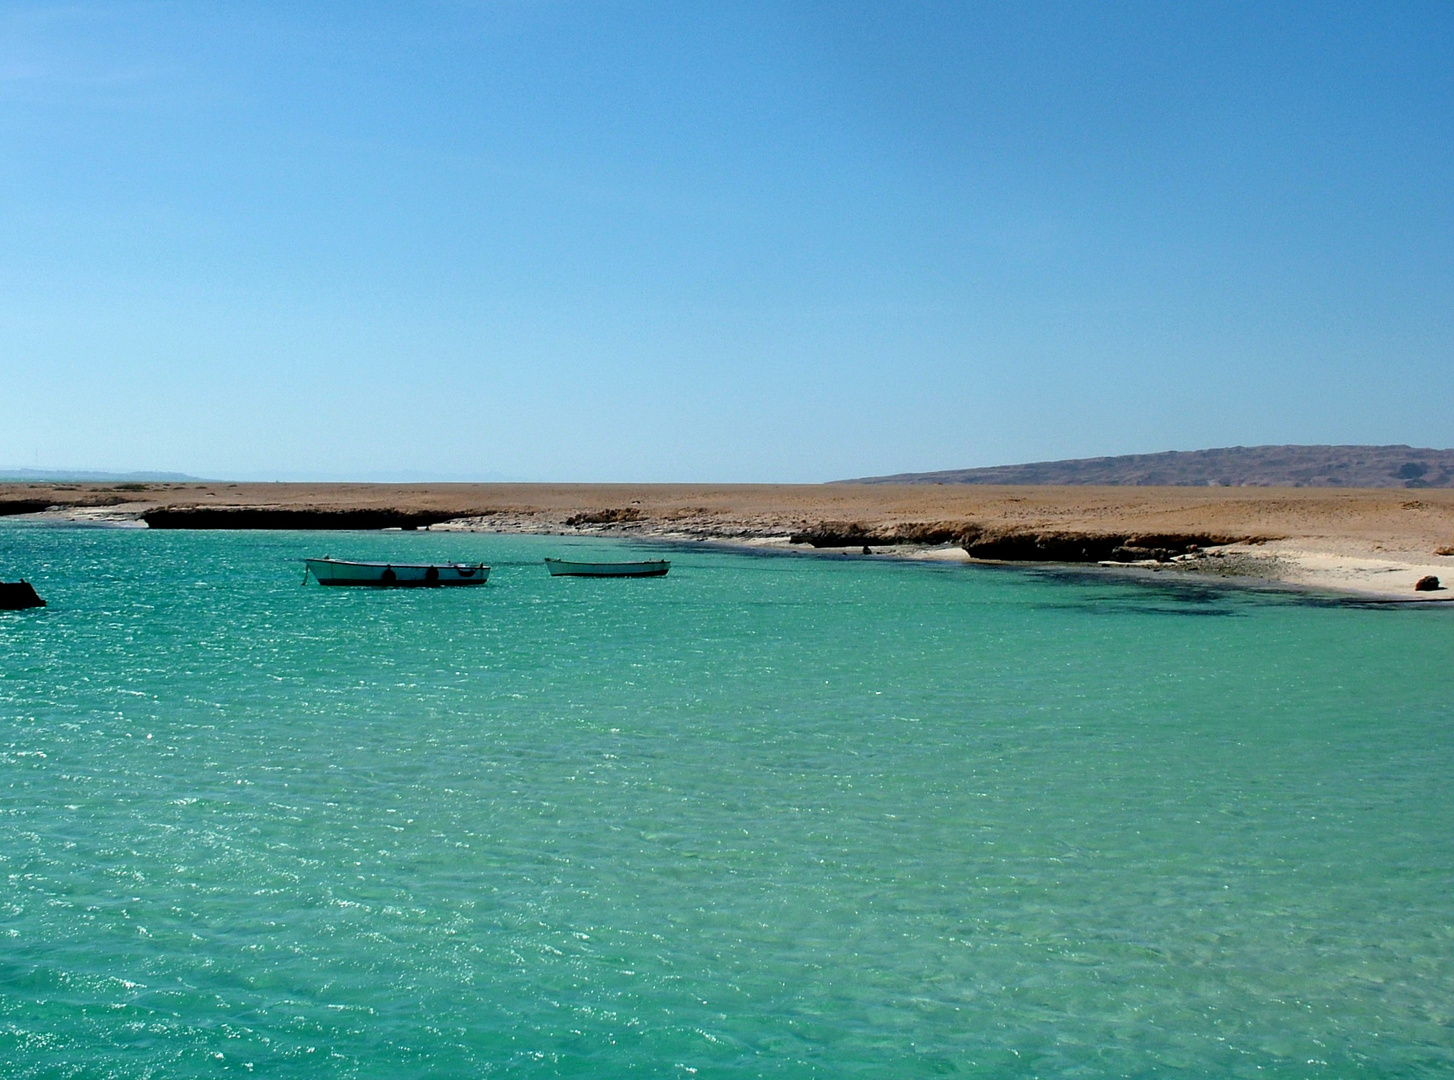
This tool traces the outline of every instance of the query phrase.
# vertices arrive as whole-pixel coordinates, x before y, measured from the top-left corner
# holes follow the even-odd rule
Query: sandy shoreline
[[[969,560],[972,555],[1018,562],[1111,563],[1387,600],[1448,601],[1454,588],[1415,593],[1414,582],[1431,574],[1454,586],[1454,553],[1454,490],[1092,487],[997,487],[941,485],[897,485],[167,484],[0,484],[0,512],[23,519],[119,526],[373,528],[394,526],[491,532],[614,536],[658,540],[731,542],[767,549],[830,552],[872,550],[876,556]]]

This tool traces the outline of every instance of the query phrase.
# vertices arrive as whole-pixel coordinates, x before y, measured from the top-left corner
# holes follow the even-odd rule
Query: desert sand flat
[[[1244,488],[932,485],[460,484],[296,484],[286,483],[86,484],[0,484],[0,512],[52,519],[165,527],[424,527],[501,532],[589,534],[757,543],[810,550],[868,546],[877,553],[980,554],[996,558],[1098,561],[1109,552],[1121,561],[1155,562],[1176,570],[1251,577],[1372,597],[1414,598],[1413,583],[1430,574],[1454,584],[1454,537],[1454,489]],[[1420,600],[1454,597],[1454,590],[1416,594]]]

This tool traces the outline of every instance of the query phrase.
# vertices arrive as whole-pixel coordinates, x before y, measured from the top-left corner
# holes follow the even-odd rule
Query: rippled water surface
[[[51,606],[0,616],[0,1069],[5,1077],[362,1076],[1450,1076],[1454,1067],[1454,611],[1370,610],[1221,592],[1177,591],[1019,571],[674,550],[671,576],[651,581],[550,579],[539,561],[547,553],[641,551],[609,542],[435,534],[174,533],[0,526],[0,577],[30,577]],[[299,585],[303,555],[489,560],[495,569],[485,589],[375,592]]]

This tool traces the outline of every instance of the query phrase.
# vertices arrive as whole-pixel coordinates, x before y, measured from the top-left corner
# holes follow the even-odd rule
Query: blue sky
[[[1454,444],[1454,4],[1152,4],[427,2],[403,4],[8,3],[0,7],[0,466],[174,470],[225,478],[496,478],[598,481],[800,481],[1080,456],[1279,442]]]

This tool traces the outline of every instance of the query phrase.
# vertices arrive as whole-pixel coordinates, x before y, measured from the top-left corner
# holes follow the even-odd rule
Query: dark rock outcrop
[[[320,530],[376,530],[388,528],[416,529],[450,520],[459,515],[452,513],[382,509],[344,509],[336,510],[231,507],[179,507],[150,510],[142,517],[149,527],[157,529],[269,529]]]
[[[1415,591],[1424,592],[1437,591],[1441,590],[1440,580],[1437,576],[1429,575],[1421,578],[1417,581],[1414,587]]]
[[[1130,562],[1149,560],[1163,561],[1207,547],[1249,540],[1256,538],[1200,534],[1106,534],[1059,530],[987,530],[975,524],[937,523],[912,523],[874,528],[858,523],[826,523],[790,536],[791,542],[821,548],[881,547],[913,543],[930,545],[957,544],[974,558],[1001,561],[1030,561],[1082,563],[1108,561]]]
[[[579,527],[585,525],[621,524],[639,521],[642,516],[641,511],[633,507],[610,509],[578,513],[567,518],[564,524],[570,527]]]
[[[1153,560],[1161,562],[1208,547],[1249,540],[1254,538],[1196,534],[1104,534],[1069,531],[984,531],[969,529],[960,543],[972,557],[1000,561],[1097,562],[1109,561],[1126,562]]]
[[[10,516],[24,514],[37,513],[47,510],[52,504],[46,501],[15,499],[0,500],[0,516]]]
[[[0,609],[9,611],[45,607],[45,602],[28,582],[23,580],[16,583],[8,583],[0,582]]]

